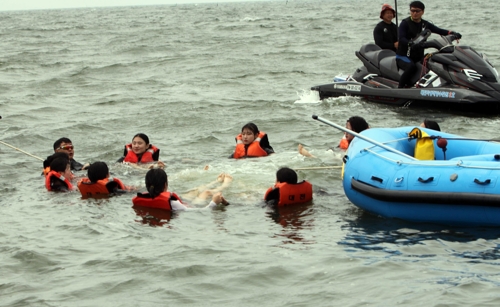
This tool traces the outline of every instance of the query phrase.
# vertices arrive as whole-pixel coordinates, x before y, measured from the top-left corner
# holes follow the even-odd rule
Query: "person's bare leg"
[[[225,189],[230,186],[233,180],[233,177],[230,175],[226,173],[224,177],[224,179],[222,185],[214,189],[210,190],[212,193],[213,194],[223,191]]]
[[[315,156],[311,154],[304,148],[302,144],[299,144],[298,146],[298,150],[300,154],[306,157],[312,157],[314,158]]]

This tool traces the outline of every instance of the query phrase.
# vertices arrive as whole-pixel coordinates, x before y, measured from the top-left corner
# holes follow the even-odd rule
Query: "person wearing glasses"
[[[392,22],[395,16],[395,11],[390,4],[383,4],[380,14],[381,21],[376,25],[373,32],[374,40],[376,45],[383,49],[388,49],[396,52],[398,47],[398,42],[397,25]]]
[[[433,33],[443,35],[454,34],[458,39],[462,36],[458,33],[440,28],[422,18],[426,6],[420,1],[414,1],[410,3],[410,16],[402,21],[399,26],[399,31],[398,38],[399,44],[396,57],[398,67],[405,71],[400,78],[398,87],[403,88],[414,86],[410,82],[412,75],[416,72],[417,68],[416,63],[421,61],[424,57],[425,44],[422,42],[414,45],[412,40],[425,30],[429,30]]]
[[[88,168],[89,164],[82,164],[74,160],[74,147],[71,140],[68,138],[64,137],[59,139],[53,144],[54,151],[55,153],[60,152],[64,152],[68,154],[70,161],[70,165],[71,171],[77,171],[84,170]]]

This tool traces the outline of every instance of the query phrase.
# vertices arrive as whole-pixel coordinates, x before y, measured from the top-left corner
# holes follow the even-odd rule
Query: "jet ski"
[[[332,97],[349,96],[363,97],[369,101],[403,107],[415,106],[450,109],[450,110],[485,113],[500,113],[500,80],[498,72],[488,60],[485,55],[468,46],[460,46],[453,43],[458,37],[453,34],[442,36],[429,40],[430,30],[425,30],[418,37],[414,39],[412,43],[422,45],[426,48],[436,48],[435,52],[426,54],[422,63],[417,63],[417,71],[412,78],[413,88],[398,88],[399,79],[403,72],[396,64],[396,54],[391,50],[382,49],[378,46],[372,43],[364,45],[355,53],[364,65],[357,69],[352,76],[336,76],[333,83],[311,87],[311,90],[318,91],[321,100]]]

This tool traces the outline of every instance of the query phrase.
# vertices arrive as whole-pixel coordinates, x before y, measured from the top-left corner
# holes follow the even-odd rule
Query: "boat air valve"
[[[447,142],[447,140],[445,138],[439,137],[438,136],[437,145],[437,146],[443,150],[444,158],[445,161],[446,159]]]

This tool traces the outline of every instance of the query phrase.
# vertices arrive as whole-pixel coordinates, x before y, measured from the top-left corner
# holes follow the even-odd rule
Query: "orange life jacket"
[[[68,190],[72,190],[73,188],[73,186],[70,181],[58,172],[54,171],[51,171],[46,175],[45,180],[45,185],[48,191],[53,191],[51,184],[51,178],[54,177],[63,182],[66,186]]]
[[[311,201],[313,197],[312,190],[312,184],[306,181],[302,181],[302,182],[294,184],[284,183],[279,183],[275,184],[275,186],[268,189],[265,194],[264,200],[271,200],[267,198],[271,192],[278,189],[279,197],[278,206],[283,206],[288,205],[305,203]]]
[[[92,197],[107,196],[112,192],[115,187],[122,190],[126,190],[126,187],[120,179],[114,178],[111,179],[107,178],[100,180],[94,183],[91,182],[89,178],[84,178],[79,181],[77,185],[79,190],[84,198],[88,197]]]
[[[339,146],[340,149],[347,150],[349,145],[349,141],[345,138],[342,138],[340,141]]]
[[[248,157],[261,157],[269,155],[260,145],[260,141],[265,135],[265,133],[261,131],[255,140],[246,147],[242,140],[242,136],[240,133],[236,138],[236,147],[233,156],[236,159]]]
[[[46,167],[43,169],[43,175],[46,176],[47,176],[50,171],[51,171],[50,166]]]
[[[139,160],[137,155],[133,152],[132,148],[132,144],[130,143],[125,146],[126,150],[127,150],[127,154],[124,159],[123,162],[137,163],[143,163],[156,162],[153,158],[153,154],[159,150],[156,146],[150,144],[149,148],[143,153],[141,159]]]
[[[157,196],[153,199],[148,193],[138,193],[132,200],[134,206],[138,206],[145,207],[162,209],[167,210],[172,210],[172,207],[170,203],[171,200],[177,200],[182,203],[180,198],[177,194],[169,192],[163,192]]]

